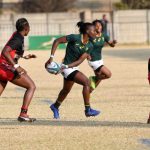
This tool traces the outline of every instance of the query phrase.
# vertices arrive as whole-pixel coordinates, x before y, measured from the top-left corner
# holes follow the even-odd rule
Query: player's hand
[[[33,54],[30,54],[23,57],[25,59],[37,58],[37,56]]]
[[[89,61],[91,60],[91,56],[89,54],[87,57],[88,62]]]
[[[113,40],[113,43],[114,45],[117,44],[117,40]]]
[[[16,69],[16,70],[19,76],[23,75],[21,74],[26,74],[27,73],[23,68],[19,67],[17,68]]]
[[[45,69],[49,63],[50,65],[53,60],[53,58],[50,58],[45,64]]]
[[[115,46],[117,42],[118,41],[114,40],[110,42],[109,41],[109,45],[112,47],[116,47]]]
[[[67,66],[69,65],[62,64],[61,65],[61,70],[66,69],[70,68]]]
[[[65,69],[68,69],[70,67],[68,65],[62,64],[60,66],[60,70],[54,75],[56,75],[60,73]]]

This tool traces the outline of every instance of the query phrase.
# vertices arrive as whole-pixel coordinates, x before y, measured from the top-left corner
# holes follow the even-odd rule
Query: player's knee
[[[111,78],[112,74],[110,71],[109,74],[108,72],[106,76],[108,77],[106,78]]]
[[[33,91],[37,90],[36,89],[36,85],[34,83],[30,83],[28,89],[32,90]]]
[[[89,79],[85,79],[83,83],[83,86],[87,86],[90,87],[90,83]]]

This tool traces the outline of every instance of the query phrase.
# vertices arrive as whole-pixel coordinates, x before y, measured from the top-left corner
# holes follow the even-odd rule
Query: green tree
[[[145,9],[150,8],[150,0],[122,0],[123,3],[128,5],[130,7],[128,8],[135,9]]]
[[[150,0],[121,0],[123,1],[119,3],[115,3],[115,7],[118,9],[125,9],[123,8],[128,9],[126,8],[131,9],[149,9],[150,7]]]
[[[21,11],[26,12],[57,12],[66,11],[71,8],[72,8],[73,5],[76,0],[23,0],[22,3]]]

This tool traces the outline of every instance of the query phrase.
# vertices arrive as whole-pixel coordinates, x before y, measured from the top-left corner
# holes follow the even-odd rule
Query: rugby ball
[[[61,69],[60,65],[55,62],[52,62],[46,66],[46,70],[50,73],[53,74],[57,74],[60,70]]]

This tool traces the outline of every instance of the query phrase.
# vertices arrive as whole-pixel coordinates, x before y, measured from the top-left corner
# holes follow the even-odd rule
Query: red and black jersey
[[[24,50],[24,38],[19,32],[15,32],[11,37],[7,43],[4,48],[9,47],[11,48],[10,55],[15,62],[17,63],[19,58],[23,56]],[[7,81],[11,81],[17,76],[17,72],[16,72],[14,67],[10,64],[9,63],[6,58],[2,55],[0,57],[0,81],[7,82]]]
[[[19,58],[23,56],[24,50],[24,37],[18,32],[14,32],[13,34],[5,46],[6,47],[10,47],[11,49],[10,54],[12,58],[13,58],[15,62],[17,62]],[[7,61],[3,55],[1,55],[0,60],[0,62],[4,62],[7,63]]]

